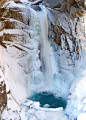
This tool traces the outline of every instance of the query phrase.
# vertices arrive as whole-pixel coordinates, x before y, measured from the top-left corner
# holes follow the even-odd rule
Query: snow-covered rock
[[[86,70],[82,73],[83,78],[82,76],[81,78],[77,78],[77,80],[73,82],[70,89],[68,98],[67,103],[66,109],[65,112],[69,117],[69,120],[74,120],[78,118],[78,120],[79,120],[83,119],[82,120],[86,119],[86,118],[84,118],[86,114],[85,111],[86,113],[86,74],[83,76],[83,73],[86,73]]]

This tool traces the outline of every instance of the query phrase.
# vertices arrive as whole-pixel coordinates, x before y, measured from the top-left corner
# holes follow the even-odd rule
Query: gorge
[[[85,28],[86,23],[85,22],[86,16],[85,9],[83,5],[84,3],[81,1],[78,2],[74,0],[68,1],[70,0],[54,0],[52,3],[52,0],[39,0],[35,1],[21,0],[9,1],[9,0],[3,4],[0,9],[0,57],[0,77],[1,75],[0,81],[6,82],[7,100],[7,105],[3,111],[3,105],[2,107],[1,118],[6,120],[15,119],[20,120],[18,119],[25,120],[85,120],[86,112],[86,87],[85,89],[86,83],[86,58],[86,45],[85,41],[86,37]]]

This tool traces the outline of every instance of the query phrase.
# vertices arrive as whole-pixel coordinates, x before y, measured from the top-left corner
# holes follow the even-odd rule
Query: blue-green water
[[[38,93],[32,94],[34,95],[27,99],[31,99],[29,100],[40,102],[40,107],[42,107],[46,104],[50,105],[49,106],[49,108],[56,108],[61,107],[65,108],[67,103],[66,102],[63,98],[59,97],[57,98],[51,93],[45,92],[41,92],[43,93],[40,93],[36,94]]]

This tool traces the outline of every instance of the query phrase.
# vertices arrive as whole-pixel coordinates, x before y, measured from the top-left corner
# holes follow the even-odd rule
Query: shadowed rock
[[[60,6],[64,0],[43,0],[43,4],[46,6],[51,7]]]
[[[7,99],[6,88],[6,84],[3,82],[1,82],[0,85],[0,111],[2,112],[5,108],[7,104]],[[0,118],[0,120],[1,120],[1,119]]]
[[[41,11],[41,8],[40,7],[36,5],[32,5],[31,7],[36,11]]]

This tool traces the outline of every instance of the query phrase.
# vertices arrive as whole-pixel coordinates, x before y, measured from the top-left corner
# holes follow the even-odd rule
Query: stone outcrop
[[[64,12],[68,11],[69,13],[72,5],[73,6],[75,3],[77,7],[78,4],[78,8],[80,6],[82,6],[86,8],[86,1],[84,0],[52,0],[54,1],[50,0],[42,0],[44,5],[47,7],[53,8],[57,10],[59,10]]]
[[[43,0],[42,4],[43,3],[46,7],[54,8],[52,9],[63,11],[67,11],[67,4],[66,0],[52,0],[54,1],[50,0]]]
[[[52,0],[54,1],[50,0],[43,0],[43,4],[46,6],[51,8],[55,8],[56,10],[65,11],[65,9],[69,11],[70,11],[71,6],[76,3],[75,0]]]

